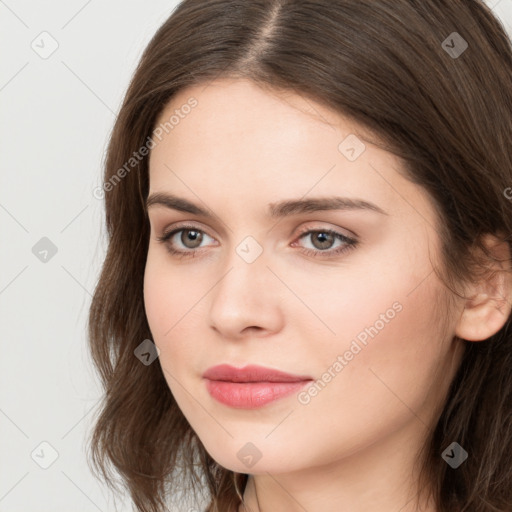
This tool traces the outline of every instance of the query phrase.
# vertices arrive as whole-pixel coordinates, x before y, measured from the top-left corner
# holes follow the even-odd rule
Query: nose
[[[227,265],[227,270],[209,294],[211,303],[209,313],[210,326],[224,338],[236,340],[246,337],[264,337],[279,331],[283,325],[282,297],[284,286],[267,266],[268,262],[264,252],[254,261],[248,262],[241,257],[234,250]]]

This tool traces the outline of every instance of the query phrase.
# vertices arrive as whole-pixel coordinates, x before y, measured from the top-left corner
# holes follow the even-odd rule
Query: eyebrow
[[[273,218],[281,218],[299,214],[321,211],[336,210],[363,210],[376,212],[385,215],[389,215],[388,213],[373,203],[360,199],[331,196],[329,197],[324,197],[305,199],[298,199],[286,200],[268,204],[268,217]],[[199,206],[185,199],[163,192],[157,192],[150,195],[146,202],[146,209],[156,206],[161,206],[183,212],[199,215],[208,218],[213,218],[214,216],[210,211]]]

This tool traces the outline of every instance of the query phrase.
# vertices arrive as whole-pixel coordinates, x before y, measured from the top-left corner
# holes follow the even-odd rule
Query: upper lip
[[[210,380],[236,382],[299,382],[313,379],[309,376],[294,375],[270,368],[257,365],[249,365],[242,368],[238,368],[225,364],[215,366],[211,367],[204,372],[203,377]]]

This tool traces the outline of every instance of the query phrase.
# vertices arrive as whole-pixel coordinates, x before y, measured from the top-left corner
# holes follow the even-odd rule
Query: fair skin
[[[207,86],[195,86],[178,92],[157,121],[164,122],[192,96],[199,102],[150,152],[150,195],[160,192],[176,195],[211,211],[213,218],[170,209],[158,204],[148,207],[151,231],[144,285],[145,309],[164,376],[183,414],[211,456],[228,470],[251,474],[244,496],[248,511],[387,512],[437,511],[431,502],[414,505],[417,453],[433,425],[464,351],[463,342],[454,340],[454,335],[477,341],[497,332],[506,319],[508,304],[498,312],[483,295],[474,303],[459,302],[446,318],[442,301],[446,289],[432,270],[432,262],[439,264],[440,242],[436,228],[436,212],[424,190],[399,175],[400,160],[371,144],[352,162],[337,147],[350,134],[364,133],[339,114],[294,93],[272,94],[245,80],[217,79]],[[224,363],[241,368],[250,363],[320,379],[341,355],[345,366],[307,403],[300,402],[296,393],[253,410],[235,409],[211,398],[200,375],[209,367]],[[303,212],[277,219],[266,217],[268,203],[330,196],[357,198],[376,204],[384,213],[364,209]],[[333,237],[330,244],[304,231],[331,229],[360,243],[337,256],[333,251],[347,244]],[[250,235],[264,251],[249,264],[235,249]],[[347,354],[354,339],[367,328],[379,325],[378,331],[356,355]],[[250,441],[262,456],[250,469],[236,453]],[[155,238],[185,223],[194,225],[163,244]],[[195,255],[179,258],[167,252],[166,245]],[[203,234],[200,243],[187,236],[196,230]],[[385,322],[377,322],[389,312]]]

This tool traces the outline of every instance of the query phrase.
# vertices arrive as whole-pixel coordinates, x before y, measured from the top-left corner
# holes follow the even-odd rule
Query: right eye
[[[156,238],[158,242],[164,243],[169,253],[181,257],[194,257],[198,251],[197,250],[204,238],[209,236],[201,230],[194,226],[181,226],[166,233]],[[176,248],[177,244],[181,244],[183,248]]]

